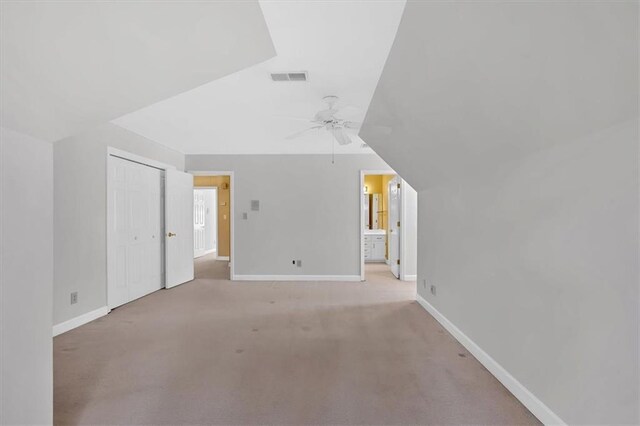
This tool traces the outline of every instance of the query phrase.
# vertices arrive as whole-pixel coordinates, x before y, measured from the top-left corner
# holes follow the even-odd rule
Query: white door
[[[108,172],[109,186],[107,218],[108,246],[108,306],[114,308],[164,287],[162,268],[163,262],[163,202],[162,179],[163,171],[119,158],[111,156],[108,162]]]
[[[166,289],[193,280],[194,276],[193,208],[193,175],[173,170],[167,170],[165,185],[165,224],[166,246]]]
[[[217,211],[216,207],[217,201],[217,188],[207,188],[203,189],[194,189],[194,257],[197,258],[216,251],[217,233]]]
[[[194,257],[200,257],[206,254],[206,229],[207,225],[206,208],[207,210],[206,201],[206,195],[204,190],[194,189],[193,193],[194,195],[193,199],[194,207],[193,217],[194,219]]]
[[[388,191],[389,197],[388,205],[389,215],[389,233],[388,237],[389,249],[389,259],[393,275],[398,279],[400,275],[399,273],[400,257],[399,253],[400,243],[400,231],[399,226],[401,194],[400,187],[400,180],[398,177],[394,177],[389,183]]]
[[[206,253],[217,252],[217,188],[212,188],[205,190],[205,247]]]

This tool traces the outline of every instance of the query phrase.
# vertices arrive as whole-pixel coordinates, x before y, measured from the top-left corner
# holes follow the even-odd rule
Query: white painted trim
[[[406,268],[407,254],[409,253],[407,245],[407,236],[406,238],[407,230],[407,201],[406,190],[407,184],[399,175],[400,185],[401,185],[400,192],[400,198],[401,196],[399,212],[401,226],[400,227],[399,256],[401,260],[399,271],[399,279],[403,281],[410,281],[410,278],[405,274]]]
[[[390,260],[386,258],[385,260],[385,264],[390,265],[391,264]]]
[[[229,261],[230,259],[230,257],[228,256],[218,256],[217,255],[216,260],[225,261]]]
[[[99,308],[53,326],[53,335],[54,337],[78,327],[88,323],[96,319],[106,315],[111,311],[107,306],[102,306],[104,307]]]
[[[365,281],[365,271],[364,248],[364,226],[365,222],[364,217],[364,195],[363,191],[364,183],[364,177],[366,174],[379,175],[398,175],[393,169],[381,170],[377,170],[361,169],[359,172],[360,180],[359,178],[358,194],[360,214],[359,234],[360,236],[360,281]]]
[[[401,280],[404,281],[417,281],[417,275],[411,275],[405,274],[403,279]]]
[[[236,275],[235,279],[239,281],[360,281],[360,275]]]
[[[231,204],[230,213],[231,222],[230,227],[230,260],[228,255],[225,260],[220,256],[216,259],[230,261],[230,280],[236,280],[235,269],[235,225],[236,221],[235,214],[235,179],[233,171],[189,171],[187,172],[195,176],[230,176],[230,200]],[[219,235],[218,237],[217,245],[219,242]]]
[[[443,315],[425,299],[417,293],[416,301],[429,313],[450,333],[493,375],[535,416],[546,425],[566,425],[566,423],[522,384],[494,359],[466,335]]]

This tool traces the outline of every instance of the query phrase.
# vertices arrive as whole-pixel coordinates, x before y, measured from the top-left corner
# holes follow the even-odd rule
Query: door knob
[[[176,236],[176,234],[171,232],[169,232],[168,235],[168,237],[172,237]]]

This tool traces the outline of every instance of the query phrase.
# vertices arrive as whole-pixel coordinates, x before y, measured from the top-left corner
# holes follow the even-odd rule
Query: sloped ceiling
[[[54,141],[198,86],[273,57],[275,53],[260,7],[256,1],[228,2],[104,2],[2,2],[0,28],[1,71],[0,90],[2,126],[48,141]]]
[[[260,3],[277,53],[275,58],[114,120],[114,123],[169,147],[188,154],[242,154],[331,153],[333,138],[325,131],[314,131],[294,140],[285,139],[289,135],[311,126],[309,122],[317,111],[327,108],[321,99],[328,94],[340,96],[339,107],[346,107],[343,118],[359,122],[363,120],[393,41],[404,6],[404,1],[265,1]],[[270,79],[270,72],[307,71],[310,79],[306,82],[275,82]],[[363,153],[372,151],[361,148],[361,140],[349,145],[335,147],[337,153]],[[357,129],[353,134],[357,139]]]
[[[412,2],[407,3],[397,35],[359,135],[392,167],[419,191],[443,180],[479,179],[550,145],[568,143],[638,117],[638,2]]]

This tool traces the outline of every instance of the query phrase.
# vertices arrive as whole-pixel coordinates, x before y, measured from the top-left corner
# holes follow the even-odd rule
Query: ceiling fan
[[[293,139],[313,130],[324,129],[329,132],[340,145],[347,145],[353,142],[346,129],[358,129],[361,123],[346,120],[339,117],[340,109],[336,109],[335,106],[339,99],[337,96],[331,95],[323,98],[329,108],[320,111],[315,114],[314,118],[309,121],[314,125],[308,128],[290,135],[285,139]]]

